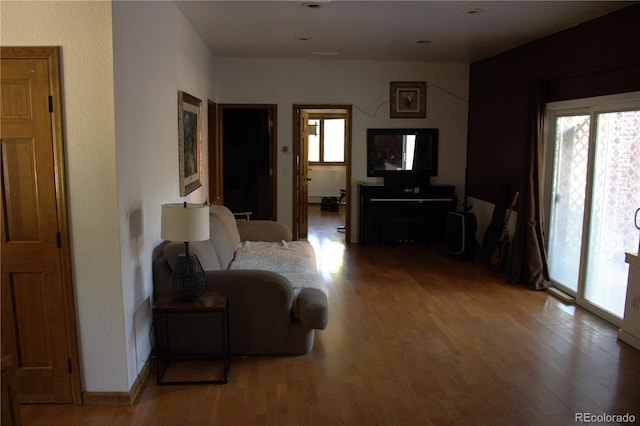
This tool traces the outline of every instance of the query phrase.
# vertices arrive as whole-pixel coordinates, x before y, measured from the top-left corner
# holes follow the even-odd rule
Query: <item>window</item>
[[[311,163],[344,163],[345,155],[345,142],[346,118],[344,114],[322,114],[320,115],[311,115],[309,119],[309,135],[308,139],[309,143],[308,161]]]

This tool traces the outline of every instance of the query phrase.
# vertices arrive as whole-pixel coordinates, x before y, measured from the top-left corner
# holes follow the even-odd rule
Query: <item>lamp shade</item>
[[[207,205],[195,204],[185,204],[176,203],[162,205],[161,222],[161,238],[165,240],[186,242],[193,241],[201,241],[209,239],[209,209]]]

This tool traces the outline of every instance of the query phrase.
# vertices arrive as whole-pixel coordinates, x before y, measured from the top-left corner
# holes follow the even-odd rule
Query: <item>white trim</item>
[[[640,350],[640,339],[639,339],[631,334],[621,329],[618,332],[618,339],[630,345],[639,350]]]
[[[600,111],[605,110],[610,112],[613,107],[613,111],[617,110],[636,109],[640,104],[640,91],[632,92],[610,95],[569,100],[552,102],[547,103],[545,107],[545,111],[562,111],[563,115],[567,114],[571,115],[574,111],[576,114],[594,111]]]

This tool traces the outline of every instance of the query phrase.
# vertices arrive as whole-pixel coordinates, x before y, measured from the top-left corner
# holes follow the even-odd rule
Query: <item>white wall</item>
[[[342,165],[309,165],[308,172],[308,176],[311,180],[308,184],[308,199],[309,203],[320,203],[322,198],[334,196],[339,198],[340,189],[345,189],[346,185],[346,167]]]
[[[292,219],[292,197],[293,159],[291,154],[283,153],[280,147],[285,146],[292,147],[292,104],[353,104],[352,137],[352,180],[350,184],[353,200],[357,194],[355,183],[358,179],[374,183],[378,180],[366,177],[366,129],[374,127],[435,127],[440,129],[439,175],[431,180],[435,184],[455,184],[459,198],[464,194],[464,179],[466,159],[467,103],[458,97],[466,99],[468,95],[469,65],[465,64],[325,60],[219,59],[218,64],[216,101],[222,103],[276,103],[278,107],[278,189],[278,221],[291,225]],[[426,81],[428,86],[427,93],[427,119],[389,119],[389,85],[390,81]],[[354,201],[350,207],[353,221],[351,232],[352,241],[356,241],[357,217],[357,206]]]
[[[1,1],[1,44],[9,46],[61,46],[63,113],[63,128],[65,149],[73,276],[82,376],[83,390],[121,391],[127,388],[127,361],[123,336],[125,315],[123,311],[117,187],[114,111],[111,2],[13,2]]]
[[[207,99],[213,99],[214,91],[215,66],[213,56],[173,2],[113,2],[113,30],[116,148],[120,234],[122,242],[121,258],[125,333],[129,388],[150,354],[149,332],[151,327],[152,285],[151,261],[153,248],[160,242],[160,213],[162,203],[189,201],[199,203],[207,201]],[[204,178],[202,187],[181,199],[179,192],[178,135],[177,118],[177,91],[184,91],[202,100]]]
[[[149,334],[151,319],[151,252],[160,240],[160,204],[179,201],[201,202],[206,200],[206,161],[203,187],[184,198],[179,198],[177,130],[177,90],[183,90],[203,100],[203,114],[206,114],[206,100],[214,95],[214,58],[173,2],[113,2],[105,2],[0,2],[2,45],[19,45],[61,46],[64,131],[73,273],[83,392],[128,392],[150,353]],[[203,139],[206,159],[206,123],[204,119]]]

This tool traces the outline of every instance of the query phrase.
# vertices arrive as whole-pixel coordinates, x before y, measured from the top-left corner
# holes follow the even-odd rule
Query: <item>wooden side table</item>
[[[188,301],[166,298],[160,298],[153,307],[153,316],[156,352],[156,367],[157,381],[158,385],[179,384],[227,384],[230,361],[229,328],[228,299],[226,291],[219,291],[207,290],[200,299],[193,301]],[[163,380],[163,377],[169,368],[172,360],[169,326],[172,317],[183,314],[211,315],[221,317],[221,330],[210,330],[212,338],[220,337],[223,349],[222,357],[223,363],[223,378],[214,380]],[[203,356],[187,356],[181,355],[179,360],[192,360],[201,359]],[[208,354],[207,359],[220,359],[220,354]]]

